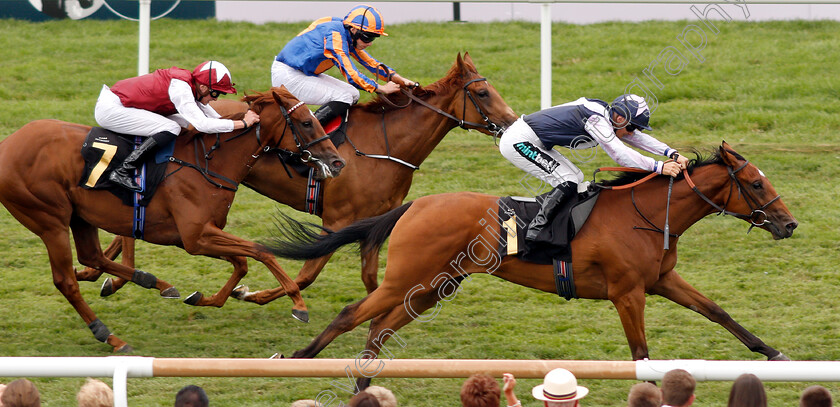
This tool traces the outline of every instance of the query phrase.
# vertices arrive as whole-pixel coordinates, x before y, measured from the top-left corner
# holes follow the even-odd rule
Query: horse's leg
[[[130,280],[144,288],[157,288],[163,298],[179,298],[180,294],[172,285],[162,280],[157,279],[154,275],[115,262],[105,257],[99,245],[98,232],[97,228],[78,218],[72,218],[70,226],[72,227],[79,262],[86,266],[100,270],[126,280]],[[92,247],[91,242],[96,245]]]
[[[706,297],[689,284],[676,272],[672,270],[663,274],[655,285],[648,291],[652,294],[657,294],[674,302],[699,313],[711,321],[719,324],[726,329],[742,342],[750,351],[761,353],[770,360],[790,360],[779,351],[767,345],[760,339],[744,328],[730,317],[721,307]]]
[[[399,290],[391,284],[383,284],[372,293],[356,303],[346,306],[324,331],[320,334],[305,348],[294,353],[292,358],[313,358],[338,336],[353,329],[362,323],[389,311],[399,304],[403,302],[406,290]]]
[[[222,307],[230,296],[236,285],[248,273],[247,264],[247,259],[242,256],[223,256],[222,258],[230,262],[234,267],[234,271],[230,278],[222,288],[215,294],[209,297],[204,297],[202,293],[196,291],[185,299],[184,302],[190,305],[203,306],[209,306]]]
[[[74,308],[92,332],[95,338],[112,346],[114,352],[121,352],[128,353],[133,351],[132,347],[110,332],[106,326],[100,321],[81,295],[73,266],[68,231],[63,227],[42,232],[40,236],[47,249],[53,276],[53,282],[56,287]],[[74,235],[74,239],[81,238]]]
[[[133,268],[135,267],[135,239],[121,236],[116,236],[105,252],[106,257],[113,260],[122,252],[121,264]],[[123,287],[128,281],[119,277],[112,277],[114,278],[109,278],[104,281],[99,294],[103,297],[110,296]],[[119,246],[120,251],[116,251],[111,257],[108,250],[117,245]]]
[[[90,267],[86,267],[84,270],[76,272],[76,277],[78,281],[96,281],[103,273],[103,271]],[[105,250],[104,255],[113,261],[122,251],[122,238],[117,235]],[[124,264],[128,266],[133,267],[133,264]]]
[[[646,343],[644,313],[645,303],[645,293],[641,285],[614,296],[610,295],[610,299],[615,306],[620,318],[631,352],[633,360],[637,360],[648,358],[648,348]]]
[[[405,343],[395,332],[415,319],[412,315],[408,313],[407,308],[416,316],[423,313],[441,300],[439,290],[433,290],[424,294],[412,296],[408,303],[400,303],[389,311],[375,318],[371,322],[365,352],[366,359],[377,358],[383,349],[390,360],[394,355],[387,347],[383,344],[393,336],[397,336],[397,340],[400,346],[405,347]],[[357,386],[361,391],[370,386],[372,377],[363,376],[357,380]]]
[[[361,278],[368,293],[372,293],[378,286],[378,282],[379,252],[378,250],[369,250],[361,254],[361,266],[362,264]]]
[[[266,289],[252,292],[249,292],[247,286],[240,286],[235,289],[233,293],[234,297],[241,300],[255,303],[260,305],[264,305],[287,294],[283,286],[270,289]],[[298,286],[301,291],[309,286],[315,280],[331,257],[333,253],[319,258],[307,260],[294,281]]]
[[[308,322],[308,312],[304,301],[301,295],[300,290],[293,280],[285,273],[272,255],[264,251],[259,245],[225,232],[211,223],[207,223],[196,235],[195,239],[188,239],[189,234],[185,235],[181,232],[184,249],[189,253],[195,255],[204,255],[212,257],[243,256],[250,257],[264,264],[272,273],[293,301],[294,305],[292,312],[295,318],[304,322]],[[225,291],[223,287],[217,294],[224,295]],[[234,273],[238,272],[235,267]],[[228,297],[231,292],[227,292]]]

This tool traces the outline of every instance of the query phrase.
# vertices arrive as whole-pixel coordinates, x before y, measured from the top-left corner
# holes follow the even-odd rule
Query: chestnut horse
[[[133,208],[122,204],[119,198],[104,190],[89,190],[78,186],[85,165],[79,151],[91,127],[54,120],[37,120],[26,125],[0,143],[0,201],[18,221],[41,238],[47,248],[54,284],[77,311],[97,339],[112,346],[114,351],[130,352],[132,347],[109,331],[81,296],[73,266],[69,232],[72,231],[79,262],[125,279],[131,280],[146,288],[157,287],[165,297],[178,297],[177,290],[148,273],[113,262],[102,254],[98,237],[99,228],[118,235],[132,235]],[[246,264],[246,256],[264,263],[294,300],[293,315],[300,320],[308,320],[306,306],[296,285],[280,267],[276,260],[256,244],[222,231],[238,183],[242,181],[262,151],[273,147],[302,152],[329,164],[326,168],[337,174],[344,163],[312,113],[283,87],[245,97],[260,116],[260,124],[245,131],[220,135],[187,135],[177,138],[174,156],[188,162],[197,159],[196,143],[224,141],[204,163],[193,163],[204,167],[211,174],[235,183],[222,188],[207,181],[205,173],[182,167],[173,162],[168,163],[167,175],[146,209],[144,239],[152,243],[183,247],[189,254],[223,258],[236,265]],[[224,287],[217,295],[227,297],[234,285]]]
[[[666,192],[669,186],[668,177],[657,177],[631,189],[602,191],[588,219],[572,242],[574,286],[579,298],[610,300],[616,306],[634,360],[649,357],[644,328],[645,293],[659,295],[697,312],[727,329],[751,350],[774,360],[787,359],[782,353],[770,347],[737,323],[719,306],[692,287],[675,270],[678,237],[692,225],[710,213],[720,212],[736,216],[770,232],[775,239],[790,237],[798,224],[761,171],[723,143],[713,158],[702,161],[698,158],[689,165],[690,178],[674,182],[670,207],[670,248],[663,251],[663,233],[652,233],[646,220],[660,226],[666,223]],[[529,263],[512,256],[498,257],[499,220],[488,215],[497,211],[499,197],[466,192],[425,196],[385,214],[358,222],[342,230],[319,235],[320,230],[289,220],[280,226],[280,236],[267,245],[278,256],[298,259],[318,257],[348,243],[360,242],[363,250],[377,250],[390,233],[386,271],[382,284],[362,300],[344,308],[328,327],[305,348],[294,353],[294,358],[313,358],[339,335],[371,319],[367,350],[376,356],[387,337],[420,315],[441,300],[451,300],[457,293],[460,281],[471,278],[468,274],[486,272],[520,285],[551,293],[557,293],[552,266]],[[627,174],[609,184],[626,181],[637,173]]]
[[[337,148],[348,164],[341,177],[328,180],[323,185],[323,204],[319,213],[324,227],[334,230],[342,228],[357,220],[382,214],[401,205],[410,188],[415,169],[426,159],[447,133],[462,122],[466,128],[475,128],[488,135],[511,124],[518,118],[495,89],[477,71],[468,53],[462,58],[460,54],[445,77],[426,87],[415,89],[414,93],[429,107],[416,102],[400,109],[380,99],[351,108],[346,133],[349,141]],[[260,159],[243,182],[263,195],[305,212],[307,179],[301,176],[287,177],[284,165],[277,159]],[[308,287],[317,277],[332,255],[328,253],[319,258],[307,260],[295,280],[301,289]],[[285,294],[283,287],[249,293],[247,287],[238,287],[232,294],[242,300],[264,304]],[[372,252],[362,255],[362,279],[368,291],[372,292],[377,287],[378,253]],[[104,252],[112,259],[118,255],[124,241],[123,263],[133,266],[132,239],[118,236]],[[126,280],[116,278],[105,280],[101,295],[109,295],[124,285]],[[224,101],[213,104],[219,112],[241,111],[243,106]],[[87,269],[79,273],[79,279],[94,280],[102,273],[95,270]],[[357,155],[356,150],[368,154],[387,155],[399,161]]]

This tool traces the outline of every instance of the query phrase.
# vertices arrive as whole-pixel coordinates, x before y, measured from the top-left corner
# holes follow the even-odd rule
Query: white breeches
[[[147,137],[165,131],[178,135],[182,126],[179,122],[185,120],[176,114],[168,117],[146,110],[123,106],[118,96],[111,92],[108,86],[103,86],[95,107],[95,120],[103,128],[119,133]]]
[[[547,183],[554,187],[563,182],[573,182],[579,185],[583,184],[584,174],[573,163],[557,151],[553,149],[546,149],[529,125],[520,117],[504,133],[499,142],[499,148],[502,155],[517,167]]]
[[[285,86],[293,95],[306,104],[322,105],[332,101],[337,101],[352,105],[360,99],[360,91],[348,83],[323,73],[316,76],[309,76],[281,62],[274,60],[271,69],[271,77],[272,87]]]

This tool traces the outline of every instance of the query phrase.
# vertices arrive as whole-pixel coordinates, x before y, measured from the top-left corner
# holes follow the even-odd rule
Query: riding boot
[[[176,136],[169,132],[161,132],[147,138],[142,144],[132,151],[119,167],[112,171],[109,177],[110,181],[127,189],[136,192],[142,191],[142,187],[137,184],[134,180],[134,175],[138,165],[141,165],[150,152],[154,151],[158,145],[167,140],[172,140]]]
[[[338,101],[330,101],[319,108],[314,114],[314,115],[319,121],[327,134],[328,134],[337,129],[340,124],[340,120],[338,123],[331,125],[331,122],[335,119],[344,115],[351,105]]]
[[[530,241],[535,241],[544,228],[552,222],[566,197],[577,190],[577,184],[569,182],[563,182],[556,187],[544,197],[539,212],[532,220],[528,226],[526,234],[525,240]]]

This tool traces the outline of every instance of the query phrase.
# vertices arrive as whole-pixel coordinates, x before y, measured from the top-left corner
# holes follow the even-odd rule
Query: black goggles
[[[637,126],[633,124],[627,124],[629,125],[625,126],[626,131],[633,133],[636,129],[637,131]]]
[[[211,89],[209,93],[209,95],[213,98],[217,98],[221,95],[227,95],[225,94],[227,93],[216,90]]]
[[[366,43],[370,43],[380,36],[379,34],[372,33],[361,31],[358,34],[358,39]]]

